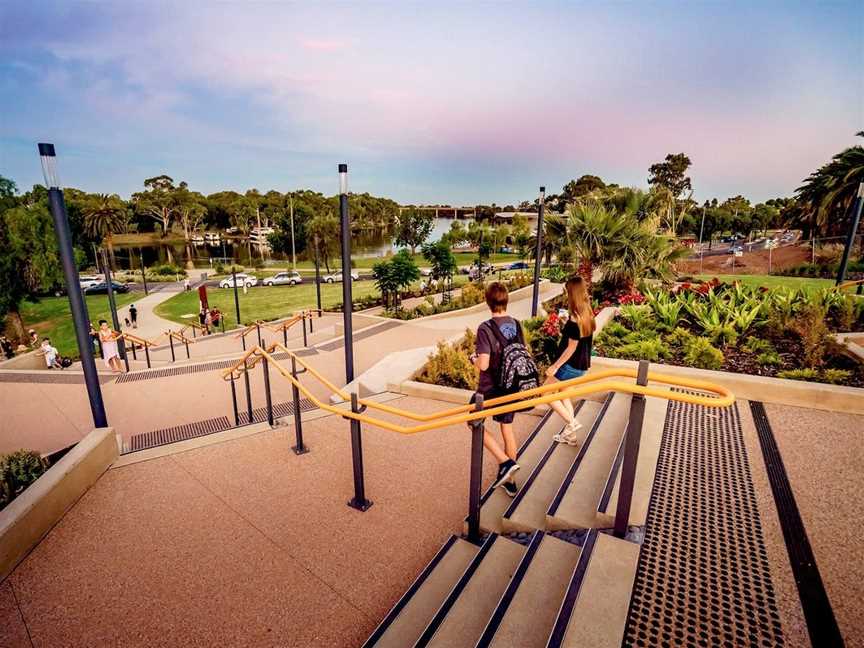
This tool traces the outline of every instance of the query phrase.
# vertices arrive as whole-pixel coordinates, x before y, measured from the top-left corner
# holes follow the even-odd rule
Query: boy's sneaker
[[[506,481],[501,484],[504,491],[509,497],[513,498],[518,494],[518,489],[514,481]]]
[[[496,479],[493,485],[493,489],[503,485],[511,480],[512,476],[520,469],[520,466],[512,460],[508,460],[505,462],[500,464]]]

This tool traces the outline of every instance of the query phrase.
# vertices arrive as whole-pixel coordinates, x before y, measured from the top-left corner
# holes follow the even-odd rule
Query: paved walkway
[[[175,322],[158,317],[154,312],[156,306],[182,291],[182,286],[179,288],[173,286],[156,292],[152,292],[134,303],[138,312],[138,324],[137,329],[130,329],[129,332],[145,339],[152,339],[169,329],[177,329],[181,327]],[[129,313],[129,306],[124,306],[118,310],[118,317],[121,323]]]

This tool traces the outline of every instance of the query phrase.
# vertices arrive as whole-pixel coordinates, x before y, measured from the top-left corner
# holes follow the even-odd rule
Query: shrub
[[[636,343],[644,341],[660,340],[660,335],[657,331],[650,329],[639,329],[627,333],[622,340],[623,343],[628,344]]]
[[[148,269],[148,273],[159,276],[174,276],[180,274],[185,274],[184,270],[178,266],[173,264],[162,264],[164,265],[155,266]]]
[[[430,355],[426,363],[415,378],[419,381],[431,384],[436,384],[465,389],[476,389],[479,372],[469,360],[469,354],[473,351],[475,343],[475,334],[468,329],[464,338],[458,342],[451,344],[439,341],[436,351]]]
[[[621,317],[628,322],[633,329],[654,328],[651,308],[647,306],[630,305],[625,305],[620,308]]]
[[[0,457],[0,510],[14,499],[47,470],[48,464],[36,451],[21,450]]]
[[[672,347],[683,347],[691,341],[695,336],[689,331],[681,327],[676,327],[672,332],[665,336],[665,342]]]
[[[782,359],[776,351],[772,350],[758,354],[756,359],[759,364],[766,366],[780,366],[782,363]]]
[[[777,373],[777,377],[786,379],[806,381],[813,381],[818,380],[819,374],[815,369],[809,368],[800,368],[798,369],[785,370]]]
[[[832,384],[839,384],[844,383],[852,377],[852,372],[848,370],[832,368],[834,369],[825,369],[822,375],[823,381]]]
[[[843,332],[847,332],[852,330],[855,324],[856,319],[855,304],[855,298],[849,295],[842,295],[842,298],[831,308],[830,312],[836,323],[837,330]]]
[[[756,355],[773,353],[775,350],[770,341],[750,335],[743,346],[743,349],[748,352]]]
[[[221,263],[217,263],[214,267],[214,271],[215,273],[220,275],[225,274],[225,266]]]
[[[628,334],[629,330],[619,322],[613,320],[605,325],[601,331],[601,335],[605,335],[612,338],[622,338]]]
[[[614,352],[616,357],[635,360],[646,360],[650,362],[656,362],[662,359],[668,359],[671,355],[669,349],[658,336],[656,336],[652,339],[645,339],[619,346]]]
[[[802,362],[806,368],[816,368],[822,365],[824,361],[824,356],[828,346],[829,334],[825,319],[825,311],[813,303],[805,303],[791,323],[791,329],[800,336],[803,348]]]
[[[693,336],[684,347],[684,358],[688,365],[698,368],[709,369],[719,369],[722,365],[725,359],[723,354],[719,349],[715,347],[705,338]]]

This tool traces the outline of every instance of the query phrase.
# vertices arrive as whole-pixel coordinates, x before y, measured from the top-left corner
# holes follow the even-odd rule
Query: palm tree
[[[856,145],[836,154],[831,161],[812,173],[796,191],[798,200],[804,210],[805,216],[809,216],[809,224],[814,233],[841,233],[845,228],[845,221],[860,182],[864,182],[864,147]],[[864,137],[864,131],[860,131],[855,136]]]
[[[112,234],[124,231],[128,224],[125,203],[115,194],[98,194],[84,206],[84,228],[90,236],[106,243],[113,257]]]

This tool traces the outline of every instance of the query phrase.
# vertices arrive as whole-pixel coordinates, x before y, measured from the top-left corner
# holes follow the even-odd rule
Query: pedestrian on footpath
[[[14,351],[12,343],[8,339],[4,334],[0,338],[0,350],[2,350],[3,355],[8,359],[14,358]]]
[[[129,315],[131,320],[132,328],[137,329],[137,319],[138,313],[137,309],[134,304],[131,304],[129,310]]]
[[[506,286],[499,282],[491,282],[485,291],[485,298],[492,317],[478,327],[475,350],[470,359],[479,372],[477,393],[483,394],[484,401],[518,391],[537,386],[538,379],[536,366],[527,351],[523,332],[519,322],[507,314],[509,296]],[[499,422],[504,448],[489,431],[484,429],[484,446],[495,458],[499,465],[493,488],[502,487],[511,498],[519,492],[512,476],[521,468],[516,462],[517,447],[512,426],[515,412],[492,415],[493,421]],[[525,380],[517,384],[507,378],[508,374],[511,378],[523,376]],[[476,394],[471,399],[472,404],[476,398]]]
[[[190,282],[188,278],[185,278],[183,282],[184,290],[185,291],[189,291],[191,290],[191,286]]]

